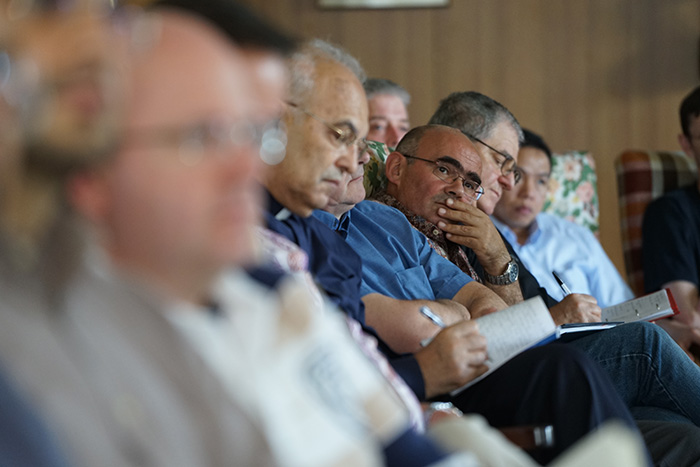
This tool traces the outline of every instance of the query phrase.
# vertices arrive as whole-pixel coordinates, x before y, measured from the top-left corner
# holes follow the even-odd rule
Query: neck
[[[336,219],[340,219],[343,215],[352,209],[356,204],[338,204],[331,205],[329,204],[324,210],[330,213],[336,217]]]
[[[520,245],[524,245],[526,243],[530,236],[532,224],[529,225],[529,226],[517,228],[512,229],[516,236],[517,241]]]
[[[303,217],[309,217],[314,211],[301,203],[296,203],[293,201],[294,197],[280,185],[277,185],[273,183],[266,183],[265,187],[275,200],[276,200],[285,208],[297,215]]]

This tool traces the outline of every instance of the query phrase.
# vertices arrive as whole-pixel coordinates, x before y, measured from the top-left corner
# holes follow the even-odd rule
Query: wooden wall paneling
[[[453,0],[447,9],[323,10],[316,8],[314,0],[244,0],[292,34],[307,38],[319,36],[340,43],[361,60],[369,75],[390,78],[406,87],[414,98],[409,110],[415,124],[425,123],[441,99],[454,90],[477,90],[505,103],[524,124],[543,134],[554,150],[589,149],[595,156],[598,169],[601,206],[601,242],[619,269],[623,267],[620,239],[616,182],[613,171],[613,159],[625,148],[677,149],[677,108],[682,97],[700,82],[700,3],[696,0]]]
[[[622,255],[620,238],[617,190],[613,169],[613,160],[620,148],[626,146],[630,136],[633,123],[630,117],[630,92],[634,87],[638,72],[630,55],[631,25],[633,19],[630,10],[634,10],[629,2],[612,2],[606,5],[604,1],[596,5],[599,12],[596,16],[600,34],[594,36],[596,56],[600,59],[593,71],[598,78],[593,92],[597,106],[597,117],[602,125],[596,128],[592,136],[592,146],[597,162],[599,181],[599,193],[601,201],[601,238],[608,253],[620,268]],[[640,10],[644,8],[644,2],[639,3]]]
[[[415,112],[421,116],[420,123],[425,123],[435,111],[440,100],[448,96],[451,92],[471,90],[478,74],[478,63],[481,49],[480,44],[480,22],[476,19],[478,12],[477,2],[470,0],[465,0],[453,9],[447,9],[436,11],[433,15],[433,29],[435,33],[433,39],[433,53],[441,57],[439,69],[435,70],[435,91],[431,99],[425,99],[423,112]]]

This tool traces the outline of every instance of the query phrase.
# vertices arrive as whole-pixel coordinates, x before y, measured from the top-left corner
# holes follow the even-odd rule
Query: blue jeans
[[[697,400],[700,393],[700,369],[682,350],[665,331],[658,326],[645,322],[636,322],[623,325],[574,340],[570,344],[582,350],[605,370],[616,388],[620,396],[630,408],[634,408],[635,418],[656,418],[653,413],[663,413],[652,408],[662,409],[680,417],[684,417],[700,427],[700,405]],[[683,420],[674,416],[673,420]]]

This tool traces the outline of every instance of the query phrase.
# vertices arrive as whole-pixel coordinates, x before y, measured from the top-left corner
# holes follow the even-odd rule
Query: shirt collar
[[[343,238],[347,238],[349,228],[352,209],[345,213],[338,219],[332,214],[325,211],[319,210],[314,211],[313,216],[322,222],[331,229],[340,234]]]
[[[518,241],[517,236],[513,230],[510,227],[493,216],[491,216],[491,220],[502,234],[508,241],[512,245],[519,247],[520,245]],[[539,227],[538,221],[539,215],[538,215],[530,226],[528,238],[525,244],[530,244],[536,242],[538,238],[542,235],[542,231]]]
[[[444,232],[431,222],[413,212],[407,208],[394,197],[385,192],[381,192],[372,198],[383,204],[393,207],[402,212],[413,226],[431,240],[445,248],[449,241],[444,237]]]
[[[541,214],[538,215],[530,226],[529,231],[528,243],[535,243],[542,234],[542,230],[539,225],[538,219],[539,219]]]

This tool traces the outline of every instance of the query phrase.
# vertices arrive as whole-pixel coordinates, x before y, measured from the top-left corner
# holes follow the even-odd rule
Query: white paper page
[[[673,311],[666,289],[662,290],[606,308],[602,310],[602,321],[618,321],[631,322],[643,320],[650,321],[660,318],[672,315]]]
[[[479,326],[479,331],[487,340],[488,358],[487,363],[489,370],[483,375],[464,386],[452,392],[453,395],[476,383],[495,370],[517,354],[531,347],[556,332],[556,326],[542,298],[537,296],[503,310],[475,319]]]

